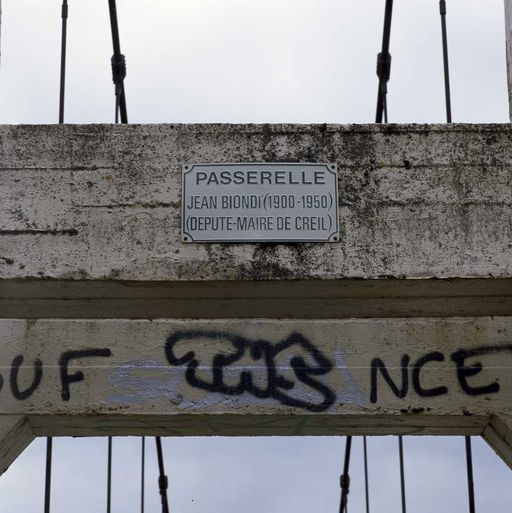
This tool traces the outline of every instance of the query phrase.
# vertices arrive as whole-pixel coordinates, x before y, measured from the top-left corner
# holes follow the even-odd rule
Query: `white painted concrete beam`
[[[512,278],[511,244],[512,160],[510,125],[396,126],[344,126],[241,125],[69,126],[0,126],[0,280],[39,280],[43,287],[48,280],[83,282],[98,280],[147,282],[380,279]],[[326,161],[338,164],[341,242],[332,244],[182,244],[179,238],[181,165],[186,162]]]
[[[0,347],[1,372],[4,385],[0,392],[0,419],[27,419],[34,435],[184,435],[415,434],[483,434],[510,465],[511,424],[506,421],[512,414],[512,318],[309,320],[234,319],[193,321],[181,320],[0,320],[2,343]],[[7,435],[13,431],[12,421],[6,428]]]

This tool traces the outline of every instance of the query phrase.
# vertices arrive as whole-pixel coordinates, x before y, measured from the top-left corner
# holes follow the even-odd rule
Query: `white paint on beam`
[[[508,424],[489,423],[491,418],[500,419],[512,415],[512,318],[455,318],[443,319],[292,320],[251,319],[199,320],[72,320],[0,320],[0,373],[5,383],[0,393],[0,419],[28,419],[33,433],[42,436],[56,435],[243,434],[261,435],[276,434],[486,434],[486,438],[510,464],[510,434]],[[4,428],[4,437],[12,436],[13,423]]]

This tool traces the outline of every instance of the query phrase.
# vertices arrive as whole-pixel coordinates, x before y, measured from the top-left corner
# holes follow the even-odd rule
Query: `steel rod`
[[[50,513],[51,486],[52,459],[53,451],[53,441],[52,437],[47,437],[46,456],[45,482],[44,508],[44,513]]]
[[[468,489],[469,513],[475,513],[475,506],[474,483],[473,472],[472,453],[471,440],[470,436],[465,436],[466,455],[467,473]]]
[[[386,0],[383,32],[382,47],[381,51],[378,56],[377,67],[377,72],[379,79],[378,93],[376,113],[376,123],[382,123],[384,111],[386,109],[387,83],[390,77],[391,61],[391,56],[389,52],[390,44],[391,26],[393,6],[393,0]]]
[[[402,513],[406,513],[406,504],[405,483],[405,475],[404,460],[403,441],[403,437],[399,435],[399,448],[400,470],[401,496]]]
[[[64,113],[65,91],[66,60],[67,29],[68,9],[68,4],[67,0],[63,0],[61,11],[62,22],[61,41],[61,52],[60,75],[60,83],[59,106],[59,122],[60,124],[64,123]]]
[[[446,0],[440,0],[440,13],[441,17],[442,39],[443,54],[444,74],[445,98],[447,123],[452,123],[451,100],[450,81],[448,47],[447,31],[446,14]]]
[[[112,438],[110,435],[108,438],[108,452],[107,475],[107,513],[111,513],[111,500],[112,478]]]
[[[367,437],[363,436],[364,461],[365,488],[365,497],[366,513],[370,513],[369,496],[369,488],[368,467],[367,444]]]
[[[349,487],[350,483],[349,472],[350,457],[351,453],[352,436],[347,436],[346,439],[345,453],[344,462],[343,473],[340,478],[341,493],[339,513],[346,513],[347,511]]]
[[[159,490],[161,497],[162,513],[169,513],[168,499],[167,495],[168,481],[167,476],[165,475],[162,446],[160,437],[155,437],[156,445],[157,449],[157,453],[159,472],[159,478],[158,482],[159,486]]]
[[[145,491],[145,438],[143,435],[141,438],[141,513],[144,513]]]
[[[124,56],[121,52],[116,3],[116,0],[109,0],[109,9],[113,49],[112,66],[116,98],[116,118],[118,110],[120,114],[121,123],[125,124],[128,123],[126,100],[124,85],[124,76],[126,72]]]

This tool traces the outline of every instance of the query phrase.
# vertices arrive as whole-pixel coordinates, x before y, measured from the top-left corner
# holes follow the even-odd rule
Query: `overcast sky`
[[[126,81],[129,121],[140,123],[181,122],[227,122],[362,123],[374,120],[376,93],[375,59],[381,43],[384,0],[117,0],[122,49],[127,58],[128,74]],[[165,439],[164,444],[172,513],[286,513],[337,512],[344,438],[211,438]],[[0,82],[0,123],[53,123],[57,121],[60,35],[60,0],[3,0]],[[454,122],[508,122],[507,108],[503,0],[447,0]],[[444,122],[445,116],[438,0],[396,0],[391,41],[393,61],[388,103],[390,122]],[[68,55],[66,121],[72,123],[108,123],[113,120],[114,104],[110,70],[111,40],[106,0],[69,0]],[[408,511],[416,513],[468,511],[463,438],[405,438]],[[56,439],[52,504],[54,513],[95,513],[105,511],[106,439]],[[37,440],[0,479],[0,513],[43,512],[44,440]],[[512,473],[480,439],[474,439],[477,513],[509,511],[512,503]],[[400,510],[397,439],[389,437],[369,440],[372,511],[382,513]],[[132,513],[139,511],[140,439],[114,439],[113,512]],[[361,438],[354,441],[349,512],[364,512]],[[153,438],[148,440],[146,512],[160,512]]]

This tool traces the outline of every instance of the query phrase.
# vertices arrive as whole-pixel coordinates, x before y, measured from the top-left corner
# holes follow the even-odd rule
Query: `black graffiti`
[[[70,389],[69,384],[79,382],[84,380],[84,375],[82,371],[77,371],[72,374],[68,374],[68,366],[70,361],[82,358],[101,357],[110,357],[112,354],[110,349],[104,348],[106,349],[90,349],[67,351],[62,354],[59,360],[61,387],[61,396],[63,401],[70,401]]]
[[[402,356],[400,365],[401,377],[401,382],[400,386],[394,382],[383,360],[377,357],[372,359],[370,371],[370,401],[375,404],[378,399],[378,377],[379,371],[388,386],[396,397],[402,399],[406,397],[409,391],[409,367],[411,371],[412,388],[420,397],[434,397],[449,394],[449,388],[442,383],[436,387],[427,389],[423,387],[421,380],[421,372],[427,364],[434,362],[442,363],[447,359],[441,352],[429,352],[419,358],[410,366],[410,357],[407,353]],[[470,396],[476,396],[494,394],[499,392],[500,386],[497,380],[482,386],[473,386],[468,383],[468,379],[475,376],[484,370],[484,366],[480,361],[467,365],[466,360],[475,357],[506,352],[512,352],[512,344],[499,346],[483,346],[468,350],[460,349],[450,355],[451,359],[455,364],[455,370],[458,382],[463,392]]]
[[[512,351],[512,345],[507,346],[490,346],[477,348],[469,350],[460,349],[451,355],[451,359],[456,364],[458,380],[462,388],[466,394],[474,396],[488,394],[493,394],[498,392],[500,388],[499,383],[495,382],[479,387],[473,387],[467,382],[467,378],[477,375],[483,370],[483,366],[479,361],[469,366],[465,366],[466,359],[477,356],[481,356],[506,351]]]
[[[61,396],[64,401],[70,400],[70,384],[85,380],[82,370],[69,374],[68,370],[70,361],[75,359],[95,357],[108,357],[112,355],[111,349],[97,349],[87,349],[75,351],[66,351],[62,353],[59,359],[59,364],[61,388]],[[9,378],[10,387],[13,397],[18,400],[23,401],[31,397],[41,384],[43,380],[43,361],[39,358],[35,358],[32,365],[32,378],[31,382],[27,387],[22,389],[20,385],[20,374],[24,361],[24,356],[18,353],[11,362]],[[0,392],[4,384],[4,380],[2,375],[0,375]]]
[[[371,365],[371,381],[372,385],[371,392],[371,401],[376,403],[377,397],[377,389],[376,385],[377,381],[377,372],[380,371],[384,379],[393,392],[396,397],[403,398],[407,395],[408,389],[408,367],[410,359],[409,355],[403,355],[401,363],[402,378],[402,382],[401,386],[396,385],[389,373],[384,362],[379,358],[373,358]],[[375,388],[373,385],[375,382]]]
[[[12,393],[17,400],[24,400],[31,396],[40,384],[43,376],[42,362],[38,357],[34,361],[34,376],[31,385],[24,390],[20,390],[18,382],[19,369],[23,363],[24,359],[23,355],[17,355],[13,360],[10,372],[10,381]]]
[[[275,345],[264,340],[251,340],[239,335],[226,332],[195,330],[173,332],[167,339],[165,351],[168,362],[173,366],[186,366],[185,377],[190,386],[200,389],[232,396],[239,396],[246,392],[260,399],[272,398],[283,405],[305,409],[314,412],[324,411],[334,404],[336,397],[335,392],[314,377],[328,374],[333,368],[332,362],[305,337],[298,333],[294,333]],[[180,342],[190,342],[198,339],[227,342],[230,346],[231,352],[214,354],[211,366],[211,381],[198,377],[198,369],[202,364],[194,351],[188,351],[182,356],[176,356],[176,345]],[[317,392],[323,400],[316,402],[292,396],[289,392],[296,386],[296,382],[285,377],[280,373],[276,364],[276,358],[286,350],[292,348],[296,350],[302,350],[314,361],[314,365],[308,365],[304,357],[296,355],[290,358],[290,366],[297,380]],[[251,371],[245,367],[240,373],[238,383],[230,385],[225,382],[225,371],[233,364],[248,356],[254,361],[263,362],[266,370],[266,387],[258,386]]]
[[[431,352],[419,358],[413,366],[412,373],[412,380],[414,389],[419,396],[424,397],[434,397],[446,394],[448,393],[448,388],[443,385],[428,389],[424,388],[421,383],[421,371],[426,364],[432,362],[442,362],[445,360],[445,356],[439,352]]]

